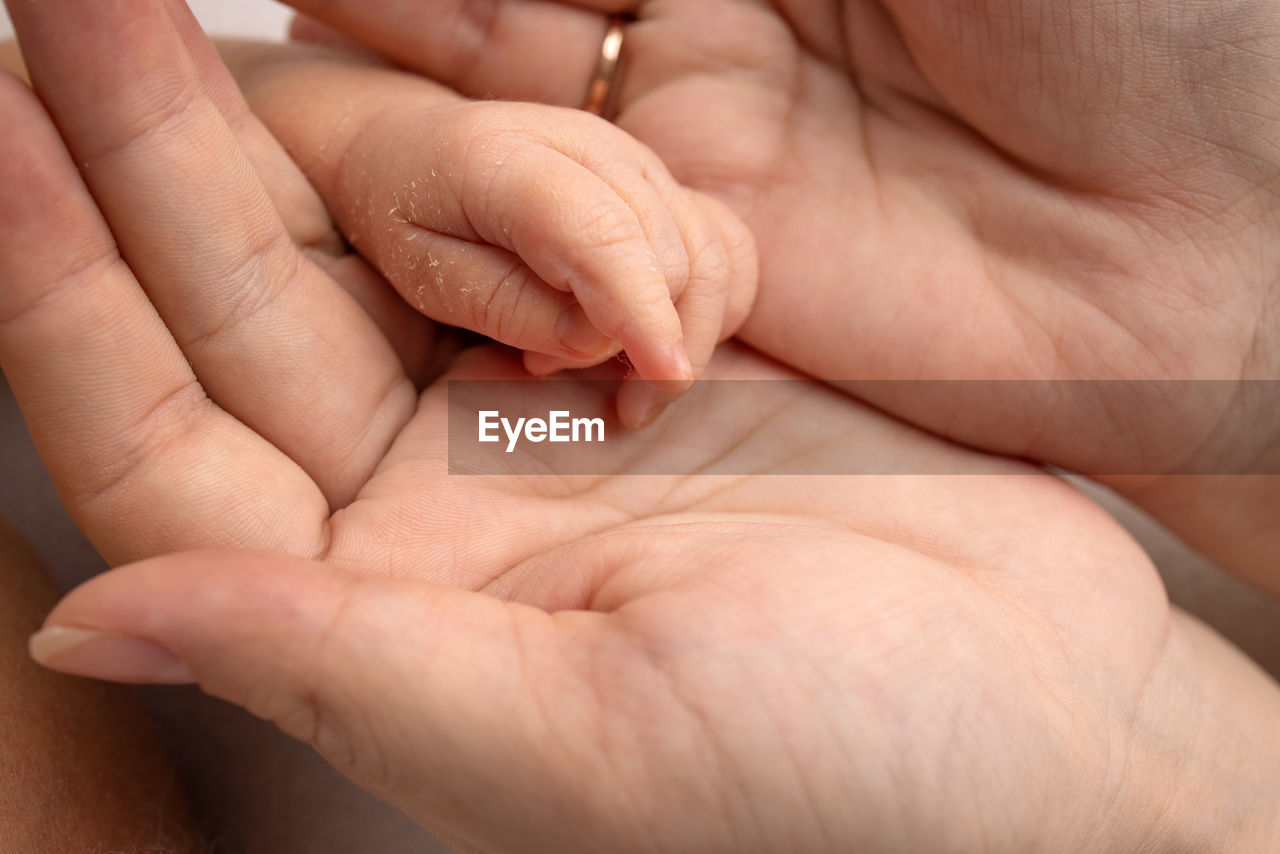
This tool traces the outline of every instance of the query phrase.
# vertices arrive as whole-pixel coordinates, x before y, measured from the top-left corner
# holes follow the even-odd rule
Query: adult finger
[[[342,772],[445,837],[493,851],[527,847],[562,851],[552,840],[583,831],[574,821],[542,822],[590,786],[591,770],[602,768],[590,739],[574,739],[574,727],[596,727],[594,699],[563,653],[568,646],[590,645],[607,616],[582,612],[560,616],[475,593],[419,583],[361,576],[321,563],[260,553],[208,552],[166,556],[110,572],[76,589],[56,607],[30,645],[36,660],[63,672],[125,682],[174,683],[197,681],[205,691],[240,705],[314,747]]]
[[[345,246],[322,201],[298,167],[249,108],[237,84],[184,0],[164,0],[175,30],[185,47],[203,91],[222,116],[244,155],[253,168],[295,244],[301,247],[312,247],[332,255],[341,255]]]
[[[293,242],[328,276],[351,295],[370,317],[393,348],[410,378],[422,377],[425,365],[434,359],[437,330],[432,322],[407,305],[379,276],[356,258],[337,229],[323,201],[294,161],[250,109],[234,77],[228,69],[224,55],[235,56],[238,50],[253,50],[253,46],[238,42],[224,42],[220,56],[183,0],[166,0],[174,25],[190,55],[205,94],[218,109],[263,186]]]
[[[305,14],[296,14],[290,22],[288,33],[288,39],[293,42],[330,48],[356,54],[366,59],[386,62],[377,52],[347,35]]]
[[[0,355],[0,359],[36,443],[69,509],[108,561],[117,562],[179,548],[234,543],[310,554],[321,549],[327,506],[310,478],[268,443],[210,403],[168,330],[118,253],[112,236],[45,112],[28,87],[7,74],[0,74],[0,110],[11,128],[0,137]]]
[[[405,0],[288,0],[289,5],[404,65],[474,98],[495,97],[578,107],[585,103],[589,83],[598,65],[610,15],[631,11],[638,6],[637,0],[592,0],[570,4],[556,0],[430,0],[419,2]]]
[[[12,15],[38,91],[47,103],[133,271],[164,320],[211,398],[295,459],[316,480],[335,507],[349,502],[413,410],[415,394],[394,352],[366,314],[339,286],[302,258],[217,107],[209,100],[162,0],[114,0],[86,5],[66,0],[36,4],[12,4]]]

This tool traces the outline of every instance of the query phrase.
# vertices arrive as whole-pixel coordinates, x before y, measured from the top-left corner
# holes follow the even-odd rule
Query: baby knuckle
[[[719,236],[712,234],[697,243],[691,250],[690,279],[692,284],[709,292],[722,293],[728,290],[733,277],[733,265],[729,250]]]
[[[459,111],[457,121],[458,138],[463,141],[468,155],[473,163],[479,162],[483,165],[498,166],[505,165],[506,158],[515,152],[532,145],[545,148],[544,141],[517,122],[513,122],[509,111],[494,108],[500,106],[489,102],[478,102],[467,106]],[[482,156],[484,161],[477,161]]]
[[[526,314],[521,309],[521,304],[532,283],[532,274],[526,265],[516,261],[493,285],[482,297],[472,301],[471,309],[474,328],[499,341],[510,344],[522,339],[527,319]]]
[[[574,228],[588,248],[611,248],[633,242],[643,236],[638,223],[633,213],[616,201],[611,200],[584,207],[576,218],[577,222]]]

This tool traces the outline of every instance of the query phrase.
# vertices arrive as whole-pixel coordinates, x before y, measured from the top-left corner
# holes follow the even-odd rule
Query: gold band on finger
[[[612,100],[616,94],[614,88],[619,76],[626,20],[618,15],[610,18],[602,44],[600,56],[595,73],[589,85],[583,109],[591,114],[607,118],[612,109]]]

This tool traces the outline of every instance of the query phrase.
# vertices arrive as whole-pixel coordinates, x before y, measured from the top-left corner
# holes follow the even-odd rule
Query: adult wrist
[[[1129,752],[1118,760],[1132,770],[1123,788],[1126,797],[1116,799],[1114,819],[1132,830],[1132,837],[1112,849],[1130,851],[1251,852],[1273,850],[1280,838],[1280,686],[1249,659],[1193,617],[1174,612],[1164,654],[1153,670],[1129,727]]]

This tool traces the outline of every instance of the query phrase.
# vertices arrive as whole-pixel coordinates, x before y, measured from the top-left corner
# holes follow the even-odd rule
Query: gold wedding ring
[[[610,19],[602,44],[600,56],[595,73],[590,83],[583,109],[591,114],[608,118],[612,111],[612,102],[615,95],[614,88],[619,75],[626,20],[621,17],[615,16]]]

